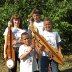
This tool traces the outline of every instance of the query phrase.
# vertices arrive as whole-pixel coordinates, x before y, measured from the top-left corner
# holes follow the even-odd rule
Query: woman
[[[12,25],[11,29],[14,35],[14,41],[12,42],[15,52],[15,64],[14,68],[10,69],[9,68],[9,72],[16,72],[17,68],[17,59],[19,62],[18,53],[19,47],[22,43],[21,38],[21,34],[26,31],[22,29],[22,24],[21,17],[18,15],[16,14],[12,16],[9,23],[8,23],[9,25],[11,21]],[[5,38],[4,51],[4,58],[6,58],[6,54],[7,42],[7,38],[8,28],[8,26],[5,30],[4,34]]]

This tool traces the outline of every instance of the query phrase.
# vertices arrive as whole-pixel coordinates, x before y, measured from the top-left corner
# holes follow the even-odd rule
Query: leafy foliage
[[[27,21],[27,16],[31,13],[32,9],[36,8],[40,9],[42,13],[41,18],[44,19],[44,17],[50,17],[54,23],[54,29],[58,31],[60,33],[62,40],[63,53],[67,53],[70,52],[71,54],[72,50],[72,47],[71,49],[72,45],[72,35],[71,37],[72,31],[72,19],[71,21],[72,17],[72,0],[0,0],[0,30],[1,28],[0,32],[1,36],[0,34],[0,54],[3,50],[4,39],[3,34],[3,33],[6,27],[7,27],[7,23],[10,18],[14,13],[18,13],[22,18],[22,22],[24,26],[27,26],[28,25],[26,19]]]

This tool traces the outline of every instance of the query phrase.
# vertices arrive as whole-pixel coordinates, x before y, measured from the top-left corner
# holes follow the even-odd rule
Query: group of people
[[[12,69],[8,69],[9,71],[10,72],[17,72],[17,61],[19,61],[20,65],[20,72],[37,72],[35,71],[44,72],[58,72],[58,63],[57,63],[53,60],[50,59],[48,53],[50,52],[46,52],[43,48],[42,50],[43,50],[41,54],[40,53],[38,59],[35,58],[36,53],[38,56],[38,52],[37,48],[35,48],[32,44],[31,39],[32,39],[31,35],[32,37],[32,33],[29,28],[29,26],[27,30],[23,28],[21,18],[19,15],[15,14],[16,15],[13,15],[8,23],[8,25],[11,24],[11,29],[13,33],[15,38],[14,39],[12,42],[15,52],[15,65]],[[37,32],[45,38],[50,45],[57,49],[58,49],[58,50],[62,55],[61,51],[61,47],[60,45],[61,39],[58,33],[59,32],[53,31],[53,25],[52,21],[48,18],[46,18],[42,21],[40,18],[41,15],[39,10],[38,9],[34,9],[32,12],[33,24],[34,28],[37,28]],[[5,30],[4,34],[3,34],[5,38],[4,49],[4,58],[6,58],[6,52],[7,44],[7,40],[8,26]],[[49,68],[50,66],[50,70]]]

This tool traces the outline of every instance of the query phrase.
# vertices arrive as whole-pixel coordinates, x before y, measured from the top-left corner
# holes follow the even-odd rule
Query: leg
[[[51,64],[49,62],[48,68],[48,72],[49,72],[53,71],[51,69]]]
[[[52,72],[58,72],[58,64],[54,61],[51,62]]]
[[[48,66],[50,61],[48,57],[44,56],[43,55],[40,59],[40,61],[39,65],[40,69],[39,68],[40,72],[48,72]]]

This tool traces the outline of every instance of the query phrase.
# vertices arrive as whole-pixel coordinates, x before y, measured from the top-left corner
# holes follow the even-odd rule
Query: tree
[[[27,16],[31,13],[32,9],[37,8],[41,10],[42,14],[42,19],[44,19],[44,17],[50,17],[52,20],[54,24],[54,29],[58,31],[60,34],[62,39],[62,43],[63,49],[62,48],[63,53],[67,53],[70,52],[71,54],[72,50],[72,47],[71,49],[72,45],[72,35],[71,37],[72,31],[72,20],[71,22],[72,16],[72,0],[0,0],[0,30],[1,28],[0,32],[1,36],[0,34],[0,54],[3,50],[4,38],[3,33],[6,27],[7,27],[7,23],[10,18],[14,13],[18,13],[22,18],[22,22],[24,26],[28,26],[27,22],[26,19],[27,21]]]

